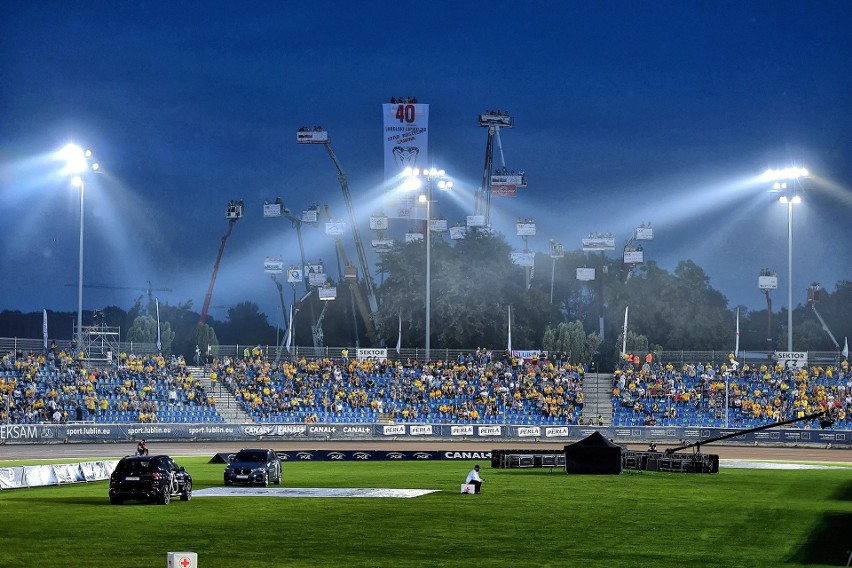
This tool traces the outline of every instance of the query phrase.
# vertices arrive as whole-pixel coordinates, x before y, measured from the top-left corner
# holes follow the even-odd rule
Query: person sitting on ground
[[[481,487],[483,481],[479,475],[480,467],[479,465],[475,465],[473,469],[468,473],[465,483],[474,485],[475,489],[475,493],[480,493]]]

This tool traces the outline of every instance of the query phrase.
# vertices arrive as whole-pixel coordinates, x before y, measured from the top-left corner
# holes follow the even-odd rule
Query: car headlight
[[[265,468],[263,467],[259,467],[261,468],[254,468],[252,469],[252,473],[259,474],[265,473]]]

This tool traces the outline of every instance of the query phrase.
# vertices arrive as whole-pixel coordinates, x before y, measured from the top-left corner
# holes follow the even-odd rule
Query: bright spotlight
[[[87,149],[84,154],[85,157],[87,158],[91,158],[92,154],[92,153],[90,149]]]
[[[408,177],[409,177],[413,175],[413,171],[411,167],[405,167],[402,173],[403,176]]]
[[[435,168],[431,168],[428,173],[429,176],[434,177],[438,175],[438,170]]]
[[[418,201],[421,203],[425,203],[427,202],[427,198],[426,195],[422,194],[420,196],[419,194]]]
[[[77,187],[81,187],[83,183],[83,179],[78,175],[76,175],[71,179],[72,186]]]
[[[420,170],[417,168],[413,168],[411,175],[415,176],[419,176],[420,174]]]
[[[421,180],[415,177],[410,177],[405,179],[402,185],[402,189],[406,191],[412,191],[420,188],[422,184]]]
[[[438,186],[440,189],[444,189],[446,188],[446,184],[447,182],[443,180],[439,180],[438,185]]]
[[[93,171],[98,171],[99,169],[99,163],[93,163],[91,167]]]
[[[446,183],[446,187],[444,187],[448,190],[453,188],[454,187],[454,183],[451,181],[447,181]]]
[[[768,169],[761,175],[761,179],[764,181],[790,180],[808,176],[808,170],[804,168],[792,167],[788,167],[788,168],[776,170],[772,169]]]
[[[66,162],[66,170],[73,173],[81,173],[87,169],[87,165],[86,156],[82,149],[78,146],[73,144],[68,144],[60,151],[60,155]]]
[[[788,199],[787,196],[782,196],[779,198],[779,202],[783,204],[784,204],[788,203]]]
[[[445,170],[441,169],[436,173],[440,176],[445,176],[446,174]]]
[[[793,204],[797,204],[801,203],[801,199],[798,195],[794,195],[796,196],[793,196],[792,201]]]

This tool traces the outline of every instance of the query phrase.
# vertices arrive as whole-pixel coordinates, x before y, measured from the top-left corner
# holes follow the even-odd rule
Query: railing
[[[693,351],[663,351],[654,353],[657,362],[675,364],[696,363],[727,364],[731,350]],[[347,349],[349,358],[355,358],[357,354],[356,347],[328,347],[294,346],[290,352],[282,348],[280,354],[282,360],[289,360],[305,358],[323,358],[338,359],[343,357],[343,351]],[[42,339],[24,338],[0,338],[0,354],[15,351],[40,353],[44,351]],[[210,354],[216,357],[242,357],[245,349],[252,350],[259,345],[236,344],[212,346]],[[833,351],[808,351],[808,365],[840,365],[841,353]],[[422,362],[425,355],[425,348],[402,348],[398,354],[393,346],[386,350],[388,358],[405,362],[409,360]],[[135,342],[118,342],[120,352],[139,355],[158,354],[156,343]],[[772,351],[740,351],[736,360],[741,364],[758,364],[774,362]],[[441,349],[431,348],[430,353],[433,360],[455,361],[461,355],[475,354],[476,349]],[[275,358],[278,351],[278,345],[265,344],[259,346],[264,355]],[[57,349],[70,350],[70,340],[56,340]],[[491,349],[494,360],[502,360],[505,353],[504,349]],[[639,354],[643,361],[645,354]],[[188,364],[194,364],[190,357]]]
[[[728,364],[732,350],[725,350],[721,351],[659,351],[654,354],[657,361],[664,364],[670,363],[674,365],[683,364],[710,363],[714,365]],[[749,365],[774,364],[773,351],[740,351],[736,359],[740,365],[749,364]],[[818,366],[839,365],[841,361],[841,353],[833,351],[807,351],[807,361],[809,366],[818,365]],[[640,358],[644,359],[640,353]]]

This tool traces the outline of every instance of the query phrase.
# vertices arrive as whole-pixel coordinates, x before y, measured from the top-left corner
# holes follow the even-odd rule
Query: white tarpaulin
[[[412,498],[440,491],[441,490],[413,489],[370,488],[272,488],[250,487],[212,487],[193,491],[193,497],[243,497],[250,496],[263,497],[342,498]]]

